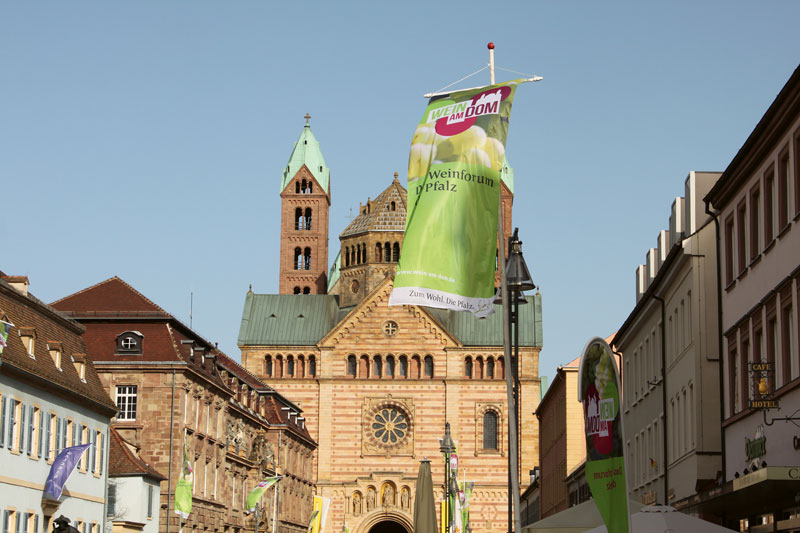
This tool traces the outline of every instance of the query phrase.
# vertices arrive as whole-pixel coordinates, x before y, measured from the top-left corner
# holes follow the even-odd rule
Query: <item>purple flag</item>
[[[63,488],[66,482],[78,463],[85,450],[91,446],[91,442],[82,445],[66,448],[57,456],[52,466],[44,487],[44,495],[54,500],[59,500],[62,494]]]

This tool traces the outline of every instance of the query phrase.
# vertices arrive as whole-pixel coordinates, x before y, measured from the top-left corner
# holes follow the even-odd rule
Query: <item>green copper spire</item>
[[[329,181],[330,173],[329,169],[326,165],[318,142],[311,130],[309,122],[311,117],[307,114],[304,118],[306,118],[306,124],[297,142],[296,142],[288,163],[284,170],[281,186],[281,192],[284,190],[289,182],[303,165],[307,167],[322,188],[327,194],[329,191]]]

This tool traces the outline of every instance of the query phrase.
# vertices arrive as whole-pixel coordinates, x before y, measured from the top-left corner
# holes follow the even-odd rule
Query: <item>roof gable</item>
[[[431,313],[429,309],[412,305],[388,306],[388,301],[393,285],[393,278],[387,277],[353,309],[318,343],[320,347],[327,346],[333,347],[341,343],[356,347],[362,338],[369,338],[370,349],[392,352],[393,338],[386,335],[383,340],[375,341],[375,334],[384,323],[389,320],[396,322],[404,335],[419,339],[421,351],[427,346],[431,348],[449,346],[459,346],[458,340],[447,331]]]
[[[407,190],[400,184],[396,172],[392,183],[373,200],[368,200],[366,205],[361,206],[359,213],[341,234],[340,237],[345,237],[371,231],[391,231],[404,232],[405,228],[407,209]]]
[[[117,276],[115,276],[104,281],[58,300],[52,303],[51,306],[61,311],[68,311],[70,315],[80,316],[93,315],[91,316],[101,315],[107,312],[117,316],[125,315],[134,316],[153,316],[170,317],[168,313]]]

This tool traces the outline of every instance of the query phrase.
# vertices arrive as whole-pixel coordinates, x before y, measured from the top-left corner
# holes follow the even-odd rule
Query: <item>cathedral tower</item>
[[[305,115],[306,124],[293,150],[283,174],[281,186],[281,224],[279,294],[325,294],[327,289],[328,244],[330,197],[330,174],[321,152],[319,144],[309,125],[310,115]]]

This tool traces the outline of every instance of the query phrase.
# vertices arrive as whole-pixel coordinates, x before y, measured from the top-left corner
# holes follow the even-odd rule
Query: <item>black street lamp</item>
[[[444,491],[447,513],[447,517],[448,533],[450,533],[452,524],[452,514],[450,508],[450,500],[449,496],[451,480],[450,477],[450,456],[455,450],[455,444],[450,433],[450,426],[449,422],[446,422],[445,427],[445,433],[442,439],[440,439],[440,451],[444,454],[445,462],[445,478]]]
[[[519,305],[528,303],[522,292],[536,288],[532,280],[521,250],[522,243],[518,237],[518,228],[515,228],[513,235],[509,239],[509,256],[505,269],[502,273],[501,301],[496,303],[503,303],[504,311],[504,353],[507,372],[506,377],[509,401],[509,486],[512,492],[509,502],[509,517],[508,532],[521,530],[518,472],[520,456],[518,419],[519,401]],[[513,356],[511,350],[511,342],[513,338]],[[508,294],[507,300],[504,294]]]

